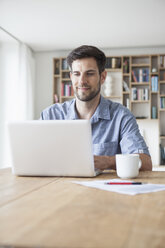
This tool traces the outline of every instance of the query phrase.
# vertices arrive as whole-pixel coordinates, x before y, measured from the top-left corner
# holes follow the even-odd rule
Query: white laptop
[[[45,120],[32,120],[34,121],[14,122],[8,123],[9,141],[11,150],[12,164],[12,171],[15,175],[26,176],[59,176],[82,177],[93,177],[99,174],[101,171],[95,171],[92,147],[91,125],[89,120],[53,120],[49,121]]]

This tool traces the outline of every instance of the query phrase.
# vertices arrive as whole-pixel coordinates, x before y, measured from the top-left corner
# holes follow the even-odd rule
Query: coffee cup
[[[141,167],[142,163],[140,159],[139,154],[116,154],[116,169],[118,177],[119,177],[123,179],[136,178],[139,174],[139,170]]]

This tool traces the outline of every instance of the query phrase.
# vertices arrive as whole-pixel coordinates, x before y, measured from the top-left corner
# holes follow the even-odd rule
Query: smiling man
[[[119,103],[115,103],[102,97],[100,93],[101,87],[105,80],[106,76],[105,66],[106,60],[105,54],[96,47],[84,45],[73,50],[67,57],[67,62],[70,68],[70,75],[75,95],[75,99],[65,102],[61,104],[57,103],[44,110],[41,114],[41,119],[46,120],[65,119],[69,120],[82,119],[90,119],[91,123],[95,167],[102,170],[107,169],[116,169],[115,155],[121,153],[138,153],[142,161],[142,165],[141,170],[152,170],[152,164],[149,152],[145,142],[143,138],[140,134],[138,126],[135,118],[129,110]]]

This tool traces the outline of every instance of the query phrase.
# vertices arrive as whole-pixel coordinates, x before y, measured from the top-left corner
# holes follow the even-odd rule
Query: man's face
[[[99,73],[98,67],[96,62],[94,58],[82,58],[84,59],[79,59],[74,61],[72,64],[72,70],[71,74],[70,74],[73,86],[74,92],[77,98],[82,101],[89,101],[93,99],[94,97],[100,93],[100,89],[101,85],[104,81],[105,80],[106,72],[101,73],[101,76]]]

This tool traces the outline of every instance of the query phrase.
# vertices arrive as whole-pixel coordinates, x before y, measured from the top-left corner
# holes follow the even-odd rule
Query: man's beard
[[[78,92],[76,89],[74,92],[75,96],[80,100],[85,102],[88,101],[92,100],[93,99],[100,93],[101,85],[100,81],[99,81],[97,89],[96,89],[92,91],[91,91],[89,95],[84,94],[86,93],[82,94],[78,94]],[[84,84],[83,85],[84,87],[88,87],[88,85]]]

